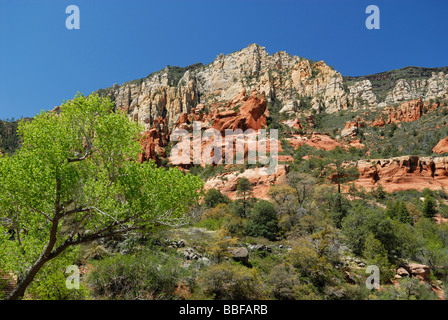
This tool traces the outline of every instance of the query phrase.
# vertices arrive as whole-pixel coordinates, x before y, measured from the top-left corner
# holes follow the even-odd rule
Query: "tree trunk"
[[[58,197],[55,205],[56,209],[55,217],[52,221],[52,225],[50,231],[50,237],[47,245],[43,253],[30,269],[22,280],[18,284],[11,294],[8,296],[7,300],[16,300],[20,298],[24,295],[26,289],[33,280],[36,275],[46,262],[50,261],[50,254],[54,247],[56,243],[57,237],[57,231],[60,217],[59,214],[60,210],[59,205],[59,199]],[[60,185],[58,181],[58,188]]]
[[[31,268],[26,275],[24,279],[21,280],[13,291],[7,298],[7,300],[17,300],[22,297],[23,297],[24,294],[26,289],[32,281],[38,272],[48,260],[41,256]]]

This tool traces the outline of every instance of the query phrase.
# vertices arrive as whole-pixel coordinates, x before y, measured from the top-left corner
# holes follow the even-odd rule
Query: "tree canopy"
[[[21,121],[17,132],[23,141],[19,150],[12,156],[0,157],[0,229],[0,269],[20,274],[18,286],[9,298],[14,299],[20,298],[37,273],[45,263],[61,254],[67,248],[98,239],[132,232],[145,231],[164,225],[181,225],[188,221],[187,213],[191,205],[198,200],[203,183],[199,178],[175,169],[157,168],[153,162],[138,163],[137,156],[141,150],[137,140],[141,128],[124,114],[113,111],[113,105],[109,99],[93,94],[88,97],[78,94],[74,99],[63,104],[57,112],[42,112],[30,122]]]

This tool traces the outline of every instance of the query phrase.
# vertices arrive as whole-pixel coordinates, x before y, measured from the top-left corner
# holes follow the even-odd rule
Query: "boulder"
[[[409,273],[405,268],[401,267],[397,269],[397,275],[401,277],[406,277],[404,276],[408,277],[409,275]]]
[[[448,137],[446,137],[438,142],[436,146],[431,150],[435,153],[436,153],[440,154],[448,152]]]
[[[414,263],[410,263],[403,267],[408,271],[411,276],[424,281],[429,282],[430,282],[430,270],[429,266],[421,264]]]
[[[235,261],[237,262],[241,262],[244,264],[248,264],[249,260],[249,254],[248,250],[244,247],[229,247],[228,250],[231,254],[231,258]]]

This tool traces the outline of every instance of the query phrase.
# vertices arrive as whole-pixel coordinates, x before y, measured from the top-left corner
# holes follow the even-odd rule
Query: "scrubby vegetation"
[[[329,184],[314,175],[314,170],[310,160],[304,160],[299,171],[290,171],[286,184],[272,187],[270,193],[273,201],[259,200],[249,193],[246,210],[242,210],[242,200],[231,200],[213,188],[207,192],[201,205],[195,209],[201,212],[190,224],[180,228],[156,230],[150,234],[132,238],[120,237],[98,244],[103,250],[90,246],[71,256],[73,260],[88,268],[82,278],[82,298],[105,299],[354,299],[438,299],[443,296],[448,268],[448,224],[435,221],[434,216],[446,213],[446,193],[427,189],[422,192],[412,191],[389,194],[378,190],[369,192],[351,189],[351,194],[357,195],[349,200],[350,194],[338,192],[337,184]],[[428,275],[396,277],[397,269],[412,262],[425,264],[430,270]],[[371,275],[365,271],[368,265],[376,265],[380,271],[380,290],[366,288],[366,278]],[[247,262],[237,258],[229,248],[248,249]],[[60,297],[61,292],[39,293],[30,289],[29,295],[50,298]],[[351,181],[342,181],[343,188]]]

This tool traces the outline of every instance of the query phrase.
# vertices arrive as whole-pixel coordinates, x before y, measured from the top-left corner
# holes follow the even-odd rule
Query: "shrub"
[[[222,203],[226,204],[230,202],[229,198],[221,193],[221,191],[216,189],[209,189],[206,193],[204,197],[204,204],[206,208],[213,208]]]
[[[228,205],[223,203],[219,203],[216,207],[208,209],[203,212],[201,219],[196,225],[198,227],[203,227],[209,230],[215,230],[220,229],[223,223],[225,217],[230,217],[230,211]]]
[[[177,285],[183,275],[184,269],[180,268],[180,261],[173,256],[159,252],[146,252],[142,251],[134,255],[118,255],[95,262],[94,269],[89,275],[88,282],[96,295],[101,296],[107,299],[147,299],[151,298],[160,299],[172,299]]]
[[[229,251],[228,248],[237,245],[238,239],[230,237],[228,231],[224,229],[220,229],[217,233],[215,240],[210,243],[207,248],[207,252],[212,258],[218,262],[221,262],[224,258],[232,256]]]
[[[292,264],[299,272],[301,276],[308,279],[315,287],[322,289],[329,283],[332,276],[333,270],[332,266],[326,258],[326,257],[318,253],[312,242],[306,238],[299,238],[287,257]]]
[[[275,240],[278,229],[278,223],[275,206],[271,202],[264,200],[260,200],[255,206],[250,216],[250,220],[247,224],[246,231],[247,235],[256,237],[261,236],[266,238],[270,240]]]
[[[271,271],[267,277],[267,283],[269,287],[269,291],[272,297],[279,300],[293,300],[297,299],[300,291],[300,283],[299,279],[295,273],[294,269],[288,264],[281,264],[275,266]]]
[[[371,233],[367,238],[365,244],[363,252],[363,256],[367,261],[369,265],[376,265],[380,270],[380,278],[382,283],[388,283],[394,275],[391,264],[389,263],[387,250],[384,247],[382,243],[373,236]]]
[[[202,274],[198,284],[199,286],[199,290],[207,296],[214,298],[216,300],[253,300],[261,298],[261,283],[258,277],[255,269],[249,269],[239,264],[225,263],[221,263],[212,266]]]

